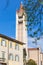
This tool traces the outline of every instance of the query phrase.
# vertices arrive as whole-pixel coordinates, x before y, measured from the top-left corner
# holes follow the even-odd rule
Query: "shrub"
[[[26,63],[26,65],[37,65],[35,61],[31,59],[27,61],[29,62]]]

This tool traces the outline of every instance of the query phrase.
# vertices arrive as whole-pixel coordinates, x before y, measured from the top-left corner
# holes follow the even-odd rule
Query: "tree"
[[[37,38],[39,41],[40,38],[43,34],[42,23],[41,25],[43,18],[42,19],[43,13],[43,1],[41,0],[24,0],[24,8],[25,12],[27,15],[27,21],[26,19],[27,23],[28,24],[26,24],[28,36]]]
[[[31,59],[29,61],[28,59],[27,65],[37,65],[35,61]]]

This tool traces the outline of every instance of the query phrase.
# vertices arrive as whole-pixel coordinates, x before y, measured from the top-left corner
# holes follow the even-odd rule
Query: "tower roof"
[[[23,9],[23,3],[21,1],[20,5],[20,9]]]
[[[23,3],[21,1],[19,10],[17,10],[17,13],[23,13],[24,11],[23,7]]]

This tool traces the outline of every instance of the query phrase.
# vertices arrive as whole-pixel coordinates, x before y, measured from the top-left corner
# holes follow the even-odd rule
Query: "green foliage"
[[[34,0],[36,1],[32,0],[24,0],[24,9],[27,16],[26,19],[27,23],[26,26],[28,34],[28,36],[33,37],[38,37],[39,36],[38,40],[39,40],[41,35],[43,35],[42,33],[41,24],[42,16],[41,16],[43,12],[42,11],[43,6],[39,3],[41,2],[42,4],[43,1],[39,0]],[[41,8],[40,9],[40,7],[41,7]],[[32,33],[31,34],[31,32],[32,32]],[[39,33],[40,33],[40,34],[39,35]]]
[[[26,65],[37,65],[35,61],[31,59],[29,60],[28,61]]]

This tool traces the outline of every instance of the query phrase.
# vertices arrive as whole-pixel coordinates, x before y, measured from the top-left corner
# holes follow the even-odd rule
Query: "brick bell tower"
[[[23,48],[27,49],[26,50],[27,55],[28,55],[27,47],[28,47],[27,43],[28,39],[27,40],[28,37],[27,36],[26,23],[27,23],[26,20],[26,14],[23,8],[23,4],[21,2],[19,10],[16,11],[16,39],[27,44],[23,45]],[[26,60],[28,57],[28,56],[26,56]]]
[[[21,3],[20,5],[20,9],[16,11],[16,39],[22,42],[27,43],[27,36],[26,25],[25,27],[26,24],[26,20],[25,22],[26,16],[25,12],[23,8],[23,4]]]

